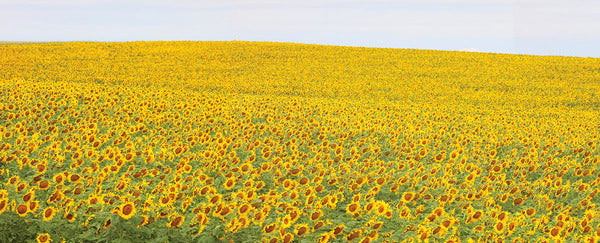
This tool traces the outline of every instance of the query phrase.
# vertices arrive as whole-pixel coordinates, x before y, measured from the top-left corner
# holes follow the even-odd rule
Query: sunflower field
[[[401,49],[345,47],[263,42],[79,42],[0,45],[0,242],[421,242],[597,242],[600,236],[600,59]]]

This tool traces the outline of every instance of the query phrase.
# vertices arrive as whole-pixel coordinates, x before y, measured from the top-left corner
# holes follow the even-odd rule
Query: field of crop
[[[0,44],[0,242],[40,241],[95,242],[414,242],[458,242],[502,240],[508,242],[598,241],[600,234],[600,58],[557,57],[399,49],[385,49],[256,42],[131,42],[117,43],[75,42],[21,45]]]

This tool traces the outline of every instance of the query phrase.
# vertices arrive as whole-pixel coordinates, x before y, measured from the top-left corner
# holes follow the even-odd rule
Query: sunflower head
[[[171,221],[168,224],[167,222],[167,226],[172,228],[176,228],[181,226],[185,220],[185,216],[181,215],[176,215],[178,216],[173,217]]]
[[[8,199],[4,198],[5,199],[0,199],[0,215],[5,211],[8,206]]]
[[[235,185],[235,180],[232,178],[230,178],[225,181],[224,186],[226,190],[232,190]]]
[[[23,217],[29,212],[28,207],[28,206],[21,204],[16,207],[16,211],[19,216]]]
[[[498,221],[494,224],[493,228],[496,233],[499,234],[503,233],[505,228],[505,222],[503,221]]]
[[[277,223],[273,223],[268,225],[267,225],[263,227],[263,231],[268,234],[275,232],[275,231],[277,228]]]
[[[136,211],[135,205],[131,202],[127,202],[119,207],[117,213],[118,215],[127,220],[128,219],[129,219],[135,215]]]
[[[296,235],[300,237],[305,234],[310,232],[310,229],[308,225],[304,224],[297,224],[294,231]]]
[[[36,242],[41,243],[51,242],[53,240],[50,237],[50,235],[46,233],[42,233],[44,234],[39,234],[36,238]]]

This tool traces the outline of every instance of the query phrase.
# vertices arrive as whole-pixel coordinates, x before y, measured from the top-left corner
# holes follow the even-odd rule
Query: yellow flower
[[[317,210],[313,212],[310,215],[310,220],[315,221],[317,221],[323,214],[324,213],[320,210]]]
[[[43,212],[43,219],[44,221],[48,221],[52,220],[52,219],[56,213],[56,209],[52,207],[47,207]]]
[[[235,185],[235,180],[233,178],[229,178],[225,181],[224,186],[226,190],[232,190]]]
[[[25,205],[21,204],[16,207],[16,211],[19,216],[24,217],[29,211],[28,207]]]
[[[346,212],[353,215],[353,214],[357,213],[360,208],[361,208],[360,203],[356,202],[355,202],[348,204],[346,208]]]
[[[557,227],[552,227],[548,233],[551,239],[555,240],[556,241],[560,240],[562,238],[561,234],[562,232],[561,228]]]
[[[42,234],[38,234],[38,236],[36,238],[37,243],[42,243],[51,242],[52,240],[49,234],[48,233],[44,233]]]
[[[344,229],[346,228],[346,226],[342,224],[340,225],[338,225],[332,229],[331,233],[335,236],[338,236],[342,234]]]
[[[473,212],[471,215],[472,220],[475,221],[480,220],[484,215],[482,211],[480,210],[476,210],[478,211]]]
[[[290,215],[288,214],[284,216],[284,217],[281,221],[280,227],[285,228],[289,228],[293,222]]]
[[[0,216],[6,209],[7,207],[8,209],[8,199],[0,199]]]
[[[142,221],[139,223],[137,227],[140,228],[142,226],[146,225],[150,223],[149,218],[147,215],[142,215],[141,218],[142,216]]]
[[[297,224],[295,227],[294,233],[298,236],[300,237],[305,234],[310,232],[310,227],[308,225],[301,223],[302,224]]]
[[[185,216],[181,215],[176,215],[176,216],[172,218],[172,219],[168,224],[167,222],[167,226],[172,228],[176,228],[181,226],[185,220]]]
[[[277,223],[272,223],[263,227],[263,231],[268,234],[275,232],[275,231],[277,228]]]
[[[117,212],[118,215],[127,220],[134,216],[136,212],[136,208],[134,204],[132,202],[128,202],[120,206]]]
[[[506,228],[505,223],[504,221],[496,221],[496,222],[493,227],[494,231],[495,232],[497,233],[495,234],[502,234],[504,232],[505,228]]]
[[[288,232],[287,234],[286,232],[286,234],[282,236],[282,242],[285,243],[290,243],[294,241],[294,235]]]
[[[326,232],[322,233],[317,239],[317,242],[322,243],[326,243],[331,241],[332,237],[332,236],[331,232]]]
[[[402,201],[405,202],[410,202],[414,197],[414,193],[410,192],[404,192],[401,198]]]
[[[70,213],[66,213],[68,214],[65,214],[64,218],[67,219],[68,222],[72,222],[75,221],[75,220],[77,216],[77,214]]]

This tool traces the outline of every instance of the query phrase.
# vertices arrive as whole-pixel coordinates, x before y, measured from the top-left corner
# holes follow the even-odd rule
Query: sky
[[[112,41],[161,40],[198,40],[223,41],[236,40],[290,42],[336,45],[469,51],[545,55],[600,57],[600,1],[594,0],[407,0],[401,1],[379,0],[198,0],[25,0],[0,0],[0,41]]]

